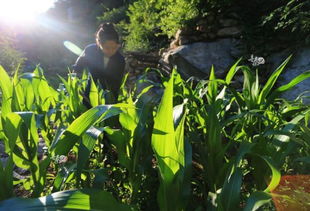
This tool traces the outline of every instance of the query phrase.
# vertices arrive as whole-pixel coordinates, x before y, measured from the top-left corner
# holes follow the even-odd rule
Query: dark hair
[[[119,42],[119,36],[115,29],[113,24],[111,23],[101,23],[96,33],[96,41],[97,45],[99,45],[108,40],[112,40],[117,42],[118,44]]]

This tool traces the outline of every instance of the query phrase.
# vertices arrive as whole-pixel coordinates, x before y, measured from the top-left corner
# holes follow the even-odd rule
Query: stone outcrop
[[[208,78],[209,73],[213,64],[214,66],[217,77],[223,77],[225,73],[235,61],[239,57],[242,55],[242,49],[240,49],[240,41],[229,38],[227,39],[221,39],[216,41],[210,42],[198,42],[186,45],[180,46],[165,53],[164,53],[162,58],[161,63],[169,69],[175,66],[179,69],[178,70],[183,77],[188,78],[193,76],[199,79]]]
[[[128,74],[127,85],[130,88],[134,85],[135,81],[144,73],[147,68],[158,68],[160,57],[158,52],[140,53],[142,52],[127,52],[125,53],[126,63],[125,72],[129,73]]]
[[[193,27],[179,29],[170,44],[170,47],[162,52],[155,52],[147,54],[132,52],[127,53],[127,66],[126,68],[129,73],[129,81],[134,82],[137,78],[147,67],[159,68],[170,72],[173,67],[177,67],[181,75],[185,78],[194,77],[197,79],[207,79],[212,65],[214,65],[216,77],[224,77],[227,71],[235,61],[241,57],[246,58],[253,53],[247,50],[247,46],[242,40],[242,28],[237,14],[229,14],[225,16],[217,17],[213,15],[209,15],[203,19],[199,20]],[[291,61],[280,77],[277,84],[279,86],[289,82],[298,75],[310,69],[310,47],[297,48],[299,50],[294,53]],[[284,50],[283,45],[280,49],[276,46],[278,52],[271,55],[263,55],[267,63],[258,69],[267,69],[268,72],[260,74],[260,81],[264,83],[272,71],[292,53],[292,50]],[[307,79],[285,94],[286,99],[292,100],[302,93],[310,89],[310,79]],[[243,79],[241,72],[235,76],[235,81],[239,88],[242,88]]]
[[[272,65],[272,70],[275,70],[291,53],[292,55],[291,60],[282,73],[278,81],[278,86],[284,85],[290,82],[294,78],[299,75],[307,71],[310,71],[310,47],[302,47],[304,48],[299,48],[293,55],[291,50],[287,50],[279,53],[276,53],[267,58]],[[298,84],[292,89],[288,91],[282,96],[289,100],[293,100],[303,93],[303,102],[309,104],[310,104],[310,78]]]
[[[175,39],[171,42],[170,47],[167,51],[162,54],[162,58],[160,61],[161,65],[168,70],[176,66],[183,77],[188,78],[193,76],[199,79],[207,78],[209,74],[212,65],[214,65],[217,77],[222,77],[227,69],[233,64],[235,60],[239,58],[245,54],[245,45],[241,42],[240,38],[242,30],[239,26],[239,17],[235,14],[218,17],[210,14],[203,19],[199,20],[193,28],[187,28],[179,29],[175,35]]]

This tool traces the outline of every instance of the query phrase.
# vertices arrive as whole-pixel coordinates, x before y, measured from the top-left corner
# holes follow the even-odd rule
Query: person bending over
[[[114,27],[112,23],[102,23],[99,27],[96,33],[96,43],[91,44],[86,47],[73,66],[73,72],[80,72],[86,69],[93,79],[95,83],[99,82],[103,89],[108,90],[108,97],[106,97],[106,103],[116,103],[123,76],[124,76],[125,60],[123,56],[119,51],[120,47],[119,36]],[[85,92],[85,97],[83,101],[86,106],[90,109],[89,97],[91,82],[90,77],[88,77],[88,83]]]

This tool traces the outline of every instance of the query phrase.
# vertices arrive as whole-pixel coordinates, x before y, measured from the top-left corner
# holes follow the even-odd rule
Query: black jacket
[[[81,56],[77,60],[73,66],[73,70],[77,72],[82,71],[86,69],[93,78],[95,82],[99,81],[103,88],[112,91],[113,94],[116,100],[117,98],[122,79],[124,75],[125,61],[124,57],[118,52],[111,57],[110,58],[106,68],[104,68],[104,55],[101,49],[95,44],[89,44],[84,50]],[[86,89],[87,96],[88,94]],[[89,90],[89,85],[88,88]]]

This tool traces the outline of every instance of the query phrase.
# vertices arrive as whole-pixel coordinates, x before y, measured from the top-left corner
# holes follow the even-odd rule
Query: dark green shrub
[[[180,28],[187,25],[189,21],[199,16],[199,4],[200,0],[189,0],[191,1],[181,0],[180,1],[172,0],[167,1],[159,0],[155,1],[151,0],[138,0],[129,6],[128,17],[129,15],[130,22],[126,28],[129,35],[125,38],[126,42],[126,50],[149,50],[153,48],[159,48],[167,39],[167,37],[171,38],[176,32]],[[164,40],[164,42],[159,42],[159,40]]]
[[[273,32],[286,37],[286,38],[294,40],[304,40],[309,43],[310,41],[310,2],[305,0],[292,0],[277,8],[272,11],[268,15],[263,18],[263,26],[270,28]]]
[[[121,21],[126,19],[127,17],[126,12],[128,8],[127,6],[123,6],[118,8],[112,8],[114,9],[104,11],[102,16],[98,16],[97,19],[100,22],[106,22],[119,23]]]
[[[237,17],[243,30],[242,36],[244,40],[248,45],[251,52],[258,51],[267,53],[271,50],[282,46],[286,46],[290,43],[310,43],[310,2],[305,0],[255,0],[247,2],[242,0],[212,0],[208,1],[200,0],[138,0],[130,5],[128,14],[130,22],[125,28],[127,32],[126,45],[126,50],[148,50],[158,47],[163,47],[159,37],[167,39],[173,37],[178,29],[189,26],[191,27],[195,26],[195,21],[210,16],[214,19]],[[209,24],[217,26],[217,20]]]
[[[129,35],[125,38],[126,42],[126,50],[140,50],[144,51],[149,50],[154,42],[152,44],[152,40],[154,37],[154,33],[159,30],[158,23],[160,20],[160,14],[163,2],[159,1],[143,0],[138,0],[129,6],[128,15],[130,20],[130,24],[126,25],[126,29]]]
[[[199,13],[199,9],[198,4],[199,4],[199,0],[170,0],[168,4],[164,7],[161,13],[161,16],[159,25],[164,34],[168,36],[169,38],[174,36],[178,29],[179,29],[185,26],[192,20],[198,17]]]

